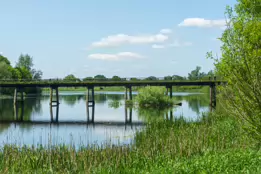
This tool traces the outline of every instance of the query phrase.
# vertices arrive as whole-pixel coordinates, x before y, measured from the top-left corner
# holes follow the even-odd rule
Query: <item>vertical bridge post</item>
[[[125,100],[132,100],[132,86],[126,86],[125,89]],[[129,94],[128,96],[128,92],[129,90]]]
[[[211,83],[210,90],[210,103],[211,111],[213,107],[215,110],[216,106],[216,85],[214,82],[212,85]]]
[[[88,86],[87,95],[87,106],[89,107],[90,106],[94,106],[95,104],[95,99],[94,90],[94,86]]]
[[[132,100],[132,86],[129,86],[129,100]]]
[[[60,104],[59,101],[59,93],[58,88],[56,85],[55,87],[51,87],[50,90],[50,105],[51,107],[56,106],[58,106]],[[53,100],[53,93],[55,90],[55,98],[57,99]],[[56,104],[53,104],[54,103]]]
[[[15,88],[14,93],[14,99],[13,104],[16,105],[19,100],[18,99],[18,95],[20,92],[20,101],[23,105],[24,99],[24,92],[23,88],[19,87],[21,88]]]
[[[54,122],[58,123],[59,117],[59,105],[57,105],[56,108],[55,121],[54,121],[53,112],[53,108],[51,105],[50,110],[51,122]]]
[[[172,89],[172,86],[166,86],[167,92],[167,97],[169,92],[170,94],[169,95],[171,99],[173,96],[172,91],[173,93]]]

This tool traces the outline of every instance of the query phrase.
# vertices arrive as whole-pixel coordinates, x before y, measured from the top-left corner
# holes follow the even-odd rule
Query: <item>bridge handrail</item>
[[[41,79],[4,79],[0,79],[0,83],[3,82],[29,82],[42,83],[47,82],[45,83],[52,82],[56,82],[69,83],[76,82],[74,83],[81,82],[122,82],[127,81],[131,82],[146,81],[150,82],[155,81],[173,81],[182,82],[201,81],[223,81],[220,79],[215,78],[211,79],[211,78],[206,79],[190,80],[186,79],[182,80],[168,79],[163,78],[165,77],[159,77],[156,79],[150,79],[142,78],[130,77],[128,78],[122,78],[115,80],[117,79],[109,78],[104,79],[96,78],[98,79],[92,78],[94,79],[82,79],[70,80],[59,78]],[[136,80],[133,80],[134,79]]]

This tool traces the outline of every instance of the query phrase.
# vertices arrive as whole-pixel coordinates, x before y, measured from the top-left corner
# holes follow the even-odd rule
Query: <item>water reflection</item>
[[[174,93],[174,98],[178,102],[182,102],[182,106],[175,107],[170,110],[143,109],[129,108],[124,105],[124,92],[104,92],[95,94],[95,107],[88,107],[86,100],[86,94],[83,92],[60,92],[60,104],[56,107],[50,107],[49,102],[50,99],[48,95],[38,96],[27,96],[23,104],[19,103],[14,106],[12,99],[0,99],[0,143],[14,144],[20,142],[21,144],[34,145],[39,143],[46,144],[51,141],[52,144],[69,144],[73,142],[76,144],[80,142],[84,145],[95,143],[100,144],[106,142],[119,143],[127,144],[132,142],[135,132],[141,129],[144,122],[162,120],[164,119],[173,120],[178,117],[182,116],[188,119],[195,119],[199,116],[201,112],[207,112],[209,109],[209,100],[208,95],[183,93]]]

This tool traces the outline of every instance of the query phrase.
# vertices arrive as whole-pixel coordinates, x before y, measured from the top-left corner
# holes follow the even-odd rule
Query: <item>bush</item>
[[[153,107],[162,108],[172,106],[174,103],[172,99],[168,96],[166,96],[164,88],[156,87],[146,87],[141,89],[137,92],[139,92],[136,98],[136,102],[137,101],[139,106],[142,107]]]

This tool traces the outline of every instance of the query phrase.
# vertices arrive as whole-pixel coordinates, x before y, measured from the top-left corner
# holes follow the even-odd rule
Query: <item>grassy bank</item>
[[[194,123],[189,123],[181,119],[176,120],[172,122],[163,121],[151,123],[145,130],[137,134],[135,138],[135,142],[132,146],[116,147],[108,147],[100,148],[94,145],[77,151],[73,148],[61,147],[53,147],[48,149],[42,148],[31,148],[27,147],[19,148],[12,146],[5,146],[0,153],[0,169],[1,173],[198,173],[256,173],[261,172],[261,153],[256,147],[256,142],[249,138],[242,130],[237,122],[233,119],[221,114],[216,114]]]

